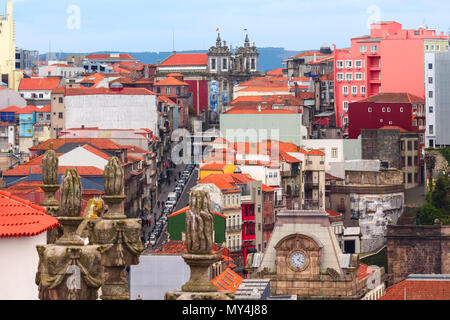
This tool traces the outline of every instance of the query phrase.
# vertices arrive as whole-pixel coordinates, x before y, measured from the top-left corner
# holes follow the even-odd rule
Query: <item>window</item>
[[[347,81],[351,81],[353,78],[353,74],[351,73],[347,73],[345,74],[346,78]]]
[[[433,134],[433,129],[434,131],[433,125],[429,125],[429,133],[432,134]]]
[[[346,67],[347,69],[351,69],[353,64],[353,61],[351,60],[346,60]]]
[[[355,80],[363,80],[362,73],[355,73]]]
[[[363,54],[366,52],[367,52],[367,46],[365,45],[361,45],[360,48],[360,53]]]
[[[428,64],[428,69],[431,69],[429,70],[433,69],[433,64],[431,63]]]
[[[428,83],[431,84],[433,83],[433,77],[428,77]]]
[[[421,127],[423,124],[423,119],[419,119],[419,126]]]
[[[413,122],[413,126],[417,126],[417,119],[414,119]]]
[[[384,106],[382,109],[383,114],[386,110],[386,108]]]
[[[343,73],[337,73],[337,81],[342,81],[344,77]]]
[[[224,91],[228,90],[228,83],[225,79],[225,81],[223,81],[223,89]]]
[[[343,86],[343,95],[346,96],[348,95],[348,86]]]
[[[342,69],[343,67],[343,61],[342,60],[338,60],[336,63],[337,70],[338,69]]]
[[[425,50],[428,51],[429,49],[429,45],[425,45]]]
[[[355,67],[358,69],[362,68],[362,60],[355,60]]]
[[[176,87],[176,95],[179,96],[181,95],[181,87]]]
[[[408,173],[408,183],[412,183],[412,174],[410,173]]]
[[[344,121],[344,125],[347,125],[348,123],[348,117],[344,117],[343,119]]]
[[[357,86],[352,86],[352,95],[355,96],[357,95]]]
[[[412,166],[412,157],[410,156],[408,156],[408,166]]]
[[[429,91],[429,95],[428,93],[429,98],[433,98],[433,91]]]
[[[418,150],[418,142],[416,139],[414,142],[414,150]]]
[[[332,148],[332,158],[337,158],[338,150],[337,148]]]
[[[409,139],[409,141],[407,141],[407,150],[410,151],[412,150],[412,143]]]
[[[61,112],[59,112],[59,116],[58,114],[59,119],[63,119],[63,113]]]
[[[371,51],[374,55],[377,51],[378,49],[378,46],[376,45],[372,45],[371,47]]]
[[[251,69],[254,70],[256,69],[256,60],[257,59],[253,58],[251,60]]]
[[[390,112],[391,110],[389,106],[387,109],[387,112]]]
[[[435,48],[434,45],[431,45],[431,49],[433,52]]]
[[[349,107],[348,101],[344,101],[343,104],[343,110],[346,114],[348,111],[348,105]]]
[[[361,95],[364,96],[365,96],[365,86],[361,86],[360,89]]]
[[[228,60],[225,58],[223,58],[222,63],[222,69],[224,70],[228,70]]]
[[[402,106],[400,109],[400,112],[404,112],[402,111],[404,110]]]
[[[41,92],[39,95],[39,98],[43,98],[43,94]]]
[[[211,58],[211,70],[216,70],[216,60],[215,58]]]
[[[433,106],[429,106],[429,113],[433,113]]]
[[[168,87],[167,86],[166,91],[167,94],[171,94],[171,89],[172,88]]]
[[[368,110],[368,112],[372,112],[372,108],[369,107]]]

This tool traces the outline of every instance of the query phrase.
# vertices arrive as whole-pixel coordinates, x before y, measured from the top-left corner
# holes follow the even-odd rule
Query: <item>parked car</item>
[[[177,201],[178,198],[176,193],[174,192],[172,192],[168,194],[168,201],[166,203],[170,201],[170,202],[173,201]]]
[[[181,187],[176,187],[175,190],[175,192],[180,194],[180,196],[183,191],[183,188]]]
[[[150,237],[150,243],[153,247],[156,243],[156,237],[153,233]]]

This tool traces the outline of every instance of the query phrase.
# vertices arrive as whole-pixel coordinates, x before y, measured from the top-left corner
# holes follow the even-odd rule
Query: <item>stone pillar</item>
[[[83,219],[80,215],[82,201],[81,194],[81,180],[75,169],[67,169],[61,181],[61,195],[59,203],[59,214],[57,218],[63,227],[63,234],[54,244],[38,245],[39,263],[35,281],[39,288],[39,299],[44,300],[96,300],[98,290],[102,283],[101,247],[93,245],[85,246],[84,241],[76,232],[77,227]],[[50,170],[54,177],[54,165]]]
[[[59,209],[59,204],[55,197],[56,192],[59,190],[58,179],[58,159],[54,150],[53,149],[53,143],[50,144],[50,149],[46,151],[45,155],[42,162],[42,176],[43,184],[41,187],[45,194],[45,198],[39,205],[46,208],[46,213],[57,218]],[[58,227],[47,231],[47,244],[53,244],[62,234],[62,228]]]
[[[124,172],[118,157],[113,157],[109,161],[105,168],[104,174],[105,184],[105,195],[103,199],[108,207],[108,211],[98,220],[90,222],[89,226],[91,233],[91,243],[103,246],[102,259],[102,265],[105,270],[105,278],[102,287],[102,294],[101,299],[106,300],[130,300],[129,288],[127,280],[125,268],[130,265],[135,265],[139,263],[139,257],[144,248],[141,242],[140,236],[142,227],[139,219],[128,219],[123,211],[122,203],[125,198],[124,193]]]
[[[165,300],[233,300],[234,294],[229,291],[219,291],[212,283],[209,278],[209,269],[213,264],[221,259],[221,251],[214,253],[212,251],[214,240],[214,225],[213,214],[210,208],[210,198],[207,192],[192,188],[190,196],[190,207],[186,215],[186,239],[185,241],[188,253],[183,255],[183,258],[189,266],[191,271],[190,280],[183,286],[181,291],[169,292],[165,293]]]

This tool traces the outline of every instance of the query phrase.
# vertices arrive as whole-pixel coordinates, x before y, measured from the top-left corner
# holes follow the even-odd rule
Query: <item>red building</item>
[[[241,204],[242,210],[242,220],[243,224],[242,229],[242,248],[244,259],[244,264],[247,260],[247,255],[250,249],[254,249],[254,253],[256,250],[256,237],[255,228],[256,224],[255,215],[255,204],[252,202],[245,202]]]
[[[179,127],[185,127],[188,125],[189,117],[189,99],[191,95],[189,91],[189,84],[183,80],[184,76],[178,73],[172,73],[167,75],[167,77],[159,81],[154,84],[154,89],[158,95],[162,95],[170,99],[180,107],[179,112],[178,123]]]
[[[387,126],[395,126],[400,127],[408,131],[415,131],[421,133],[421,144],[425,143],[423,135],[425,128],[425,100],[421,98],[408,93],[381,93],[358,102],[350,103],[348,112],[349,126],[349,139],[357,139],[360,134],[362,129],[378,129]]]
[[[349,122],[348,107],[350,103],[360,101],[366,97],[370,97],[381,92],[407,92],[420,97],[425,97],[424,81],[425,77],[425,63],[424,56],[425,48],[424,41],[442,41],[442,46],[448,45],[447,36],[442,33],[438,35],[434,30],[429,30],[421,27],[417,30],[402,29],[402,24],[392,21],[385,21],[372,24],[369,35],[351,38],[351,49],[337,49],[334,44],[334,70],[336,123],[338,127],[346,128]]]
[[[195,115],[207,110],[209,101],[208,94],[209,96],[208,81],[208,64],[207,66],[208,56],[206,53],[187,53],[185,54],[175,53],[169,57],[157,66],[157,72],[160,76],[157,78],[160,79],[166,74],[173,73],[181,73],[185,76],[183,81],[189,84],[189,91],[192,95],[192,101],[189,102],[194,110]]]

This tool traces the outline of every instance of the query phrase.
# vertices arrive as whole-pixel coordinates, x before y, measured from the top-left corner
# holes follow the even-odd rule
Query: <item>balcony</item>
[[[303,208],[305,210],[318,210],[319,208],[319,201],[317,200],[306,200],[305,198]]]
[[[242,246],[232,246],[228,248],[230,252],[238,252],[242,251]]]
[[[235,224],[237,225],[226,226],[226,232],[233,232],[242,230],[242,224]]]
[[[304,182],[305,188],[309,189],[314,188],[315,188],[319,187],[319,183],[320,182],[316,181],[309,180]]]

